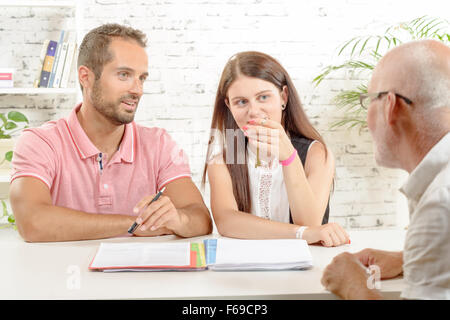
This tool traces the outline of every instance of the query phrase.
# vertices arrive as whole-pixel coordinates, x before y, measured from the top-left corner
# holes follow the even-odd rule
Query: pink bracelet
[[[297,154],[297,150],[295,148],[294,151],[290,157],[288,159],[281,161],[280,162],[282,166],[287,166],[293,162]]]

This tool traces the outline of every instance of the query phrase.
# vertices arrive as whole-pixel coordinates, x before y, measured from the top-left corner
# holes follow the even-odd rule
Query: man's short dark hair
[[[146,35],[141,31],[130,27],[117,24],[104,24],[88,32],[83,39],[79,49],[77,68],[83,65],[93,71],[96,79],[100,78],[104,65],[114,58],[109,50],[109,45],[114,38],[121,38],[127,40],[134,40],[141,46],[145,48],[147,40]]]

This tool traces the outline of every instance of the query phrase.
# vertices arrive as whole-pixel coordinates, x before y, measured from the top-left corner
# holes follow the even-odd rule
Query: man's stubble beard
[[[132,97],[130,96],[121,97],[115,102],[111,101],[107,101],[102,94],[102,89],[99,80],[96,80],[93,85],[91,97],[92,102],[95,109],[106,118],[112,122],[117,125],[121,125],[131,123],[134,119],[135,113],[137,109],[138,104],[136,104],[136,107],[133,112],[124,111],[123,113],[120,113],[119,107],[122,100]],[[136,98],[135,96],[131,98]]]

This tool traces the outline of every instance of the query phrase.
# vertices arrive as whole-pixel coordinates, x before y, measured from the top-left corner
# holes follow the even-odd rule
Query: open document
[[[201,270],[206,268],[204,253],[203,243],[177,242],[155,242],[151,243],[101,243],[97,252],[89,267],[90,270],[111,271],[150,271]]]
[[[299,239],[281,239],[259,240],[218,239],[209,239],[204,241],[205,245],[206,258],[208,267],[212,270],[222,271],[231,270],[276,270],[299,269],[306,269],[312,267],[313,263],[310,251],[306,241]]]
[[[201,242],[183,242],[179,241],[165,242],[121,243],[101,243],[98,250],[89,267],[90,270],[109,271],[190,271],[210,269],[215,271],[252,270],[271,270],[306,269],[312,267],[313,263],[309,248],[305,240],[296,239],[246,240],[223,238],[218,239],[208,239]]]

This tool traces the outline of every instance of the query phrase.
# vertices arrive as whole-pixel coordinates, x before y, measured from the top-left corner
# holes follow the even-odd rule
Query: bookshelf
[[[78,48],[81,42],[83,34],[83,0],[73,1],[60,1],[56,0],[52,1],[43,1],[35,0],[31,1],[9,0],[8,1],[0,0],[0,10],[15,7],[24,8],[34,8],[36,7],[53,9],[64,8],[74,10],[74,19],[75,25],[73,29],[75,32],[75,40]],[[21,95],[30,96],[32,100],[36,96],[40,97],[47,95],[56,95],[61,94],[75,96],[78,102],[82,99],[82,94],[77,82],[76,82],[74,87],[66,88],[44,88],[24,87],[0,88],[0,95]],[[10,169],[4,168],[0,168],[0,199],[6,199],[8,194],[10,175]],[[39,55],[37,54],[35,59],[39,59]],[[4,157],[0,154],[0,158]]]
[[[75,36],[78,48],[81,42],[82,36],[83,14],[83,1],[57,1],[59,0],[51,1],[8,1],[0,0],[0,8],[15,7],[25,7],[29,8],[34,7],[63,8],[70,8],[74,10],[75,16]],[[73,88],[42,88],[24,87],[4,88],[0,88],[0,95],[6,95],[10,94],[15,95],[33,95],[38,94],[43,95],[50,94],[76,94],[79,101],[81,98],[81,90],[76,86]]]
[[[17,88],[0,88],[0,94],[9,94],[13,95],[28,94],[32,95],[35,94],[73,94],[77,93],[77,89],[75,88],[19,88],[15,87]]]
[[[0,6],[5,7],[75,7],[77,1],[19,1],[12,1],[10,0],[6,1],[2,0],[1,2],[0,0]]]

